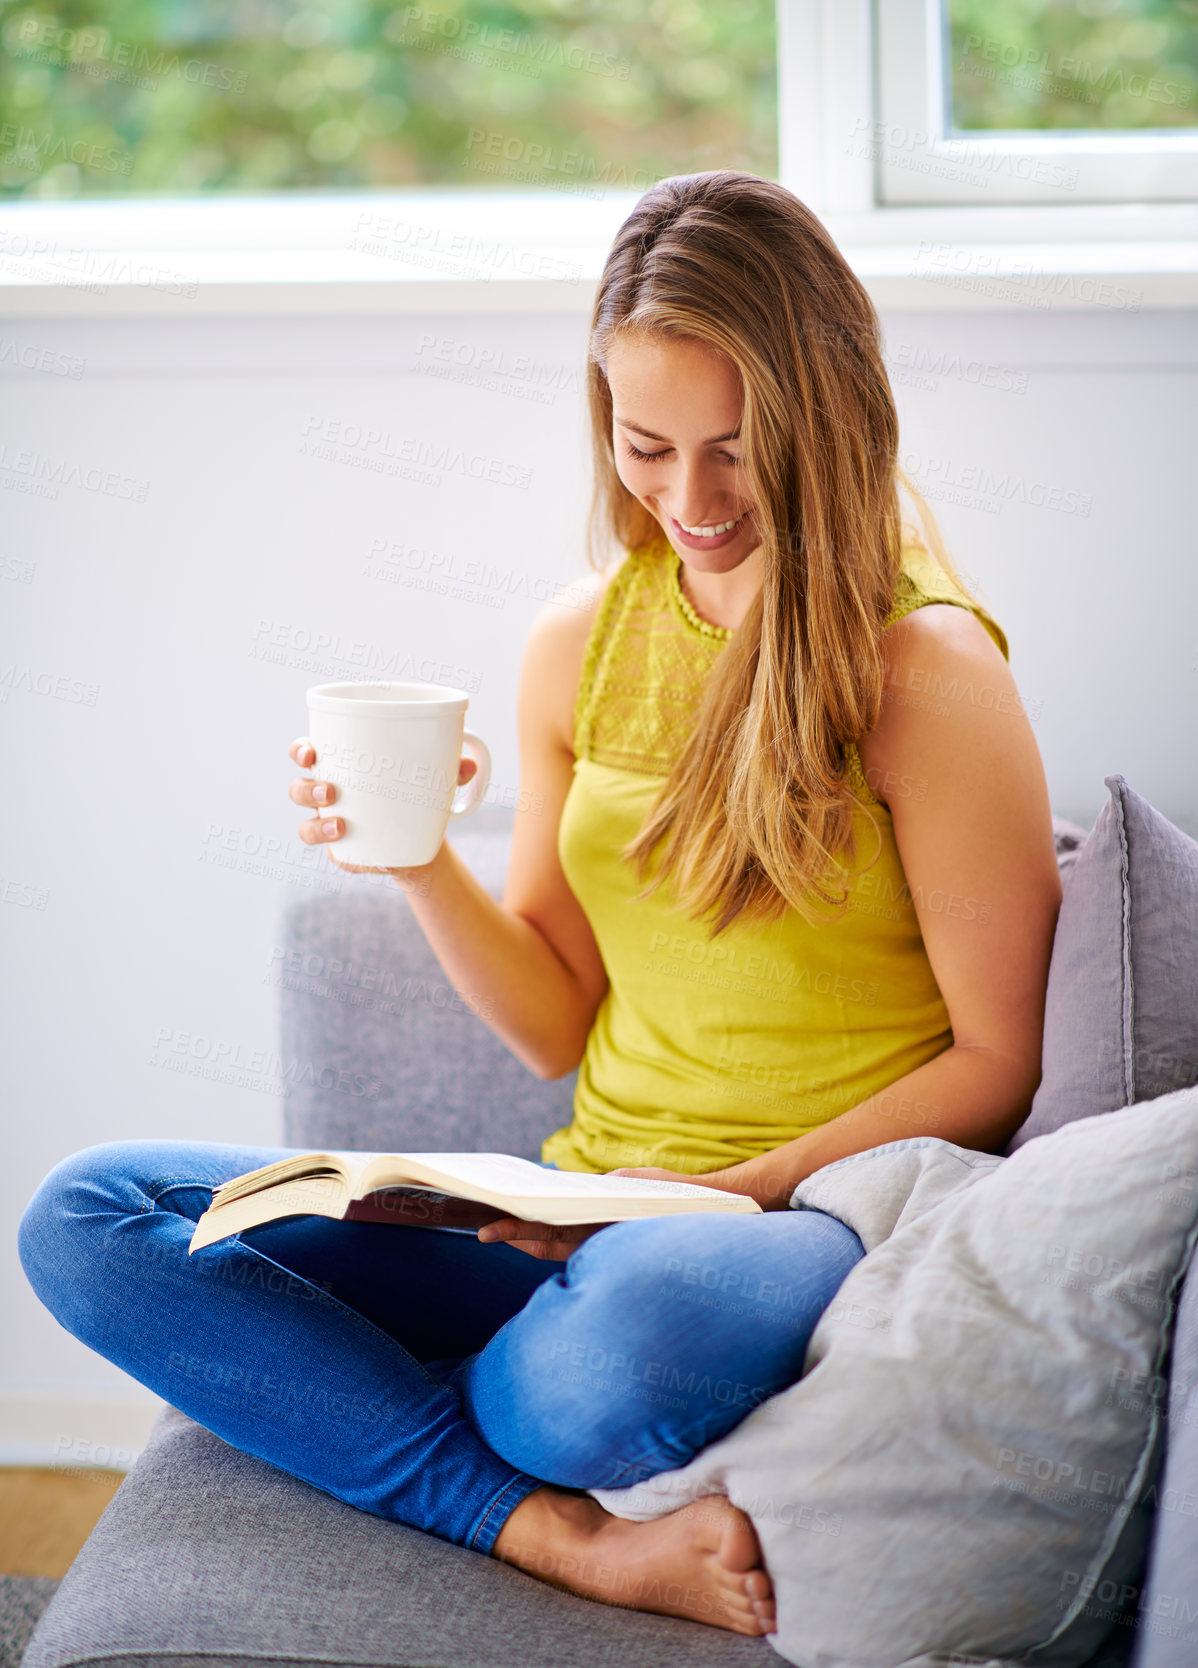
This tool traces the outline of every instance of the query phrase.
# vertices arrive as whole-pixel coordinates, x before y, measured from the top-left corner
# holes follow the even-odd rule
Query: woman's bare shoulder
[[[526,640],[521,678],[523,695],[532,708],[540,707],[549,718],[559,739],[568,750],[573,746],[573,714],[583,662],[590,634],[608,587],[621,564],[616,561],[603,570],[589,573],[563,587],[536,615]]]

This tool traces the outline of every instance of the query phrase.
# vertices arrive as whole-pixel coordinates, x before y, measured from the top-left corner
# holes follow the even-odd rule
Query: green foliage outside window
[[[575,196],[642,189],[664,175],[726,166],[778,177],[774,0],[438,0],[434,6],[362,0],[0,0],[0,196],[58,198],[392,189],[409,186],[555,190]],[[1198,0],[944,0],[950,49],[947,96],[956,131],[1198,127]]]
[[[331,0],[305,5],[272,0],[62,0],[41,5],[0,2],[0,184],[4,195],[41,198],[439,187],[558,190],[575,195],[643,189],[664,175],[726,166],[778,175],[774,0],[438,0],[435,5],[396,5],[385,0]]]
[[[1189,128],[1198,127],[1198,0],[969,0],[948,0],[951,44],[950,94],[953,124],[957,130],[1095,130]]]

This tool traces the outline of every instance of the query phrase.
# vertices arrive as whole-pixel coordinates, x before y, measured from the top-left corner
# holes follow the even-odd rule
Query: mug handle
[[[475,776],[466,784],[456,791],[450,812],[452,818],[471,814],[481,804],[491,778],[492,762],[488,747],[481,737],[467,728],[463,733],[463,748],[467,755],[473,758],[478,766]]]

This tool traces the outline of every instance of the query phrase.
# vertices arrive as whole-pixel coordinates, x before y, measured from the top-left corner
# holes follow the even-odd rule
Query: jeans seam
[[[177,1186],[206,1188],[212,1193],[219,1184],[184,1176],[163,1178],[155,1183],[153,1189],[146,1188],[146,1196],[150,1201],[150,1209],[164,1193]]]
[[[467,1543],[469,1549],[478,1549],[478,1541],[495,1511],[502,1503],[505,1497],[513,1488],[530,1481],[537,1488],[545,1485],[529,1474],[521,1471],[506,1483],[503,1488],[488,1505],[476,1527],[472,1532]],[[525,1497],[534,1490],[526,1490]]]

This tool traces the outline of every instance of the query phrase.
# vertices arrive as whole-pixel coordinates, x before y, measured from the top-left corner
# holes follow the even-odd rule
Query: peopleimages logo
[[[35,371],[58,376],[65,376],[78,381],[84,374],[85,362],[82,358],[49,348],[40,348],[28,343],[21,343],[11,338],[2,338],[0,342],[0,367]]]
[[[898,380],[919,379],[918,386],[934,388],[939,379],[947,378],[998,391],[1025,393],[1028,383],[1028,373],[1004,365],[964,358],[953,352],[914,343],[897,343],[889,356],[889,363],[898,374]]]
[[[37,168],[44,169],[53,163],[71,162],[94,171],[131,173],[132,153],[80,139],[70,140],[49,130],[41,131],[4,122],[0,127],[0,160],[13,169],[31,171]]]
[[[961,58],[977,60],[960,65],[972,74],[987,74],[981,66],[990,66],[989,75],[995,79],[1000,69],[1011,73],[1001,79],[1013,81],[1020,72],[1026,79],[1015,83],[1036,91],[1046,80],[1073,84],[1090,104],[1117,95],[1141,97],[1164,106],[1186,107],[1192,100],[1193,88],[1182,81],[1147,75],[1118,64],[1097,64],[1074,55],[1052,52],[970,33],[964,37]]]
[[[513,68],[525,73],[539,74],[542,68],[564,68],[627,81],[632,69],[631,60],[618,58],[574,37],[563,41],[495,25],[490,21],[464,17],[416,5],[409,5],[391,16],[395,28],[388,31],[388,39],[435,49],[441,40],[455,42],[459,55],[497,67]],[[427,41],[403,39],[405,33],[418,31],[435,39]]]
[[[558,175],[563,179],[596,182],[608,188],[645,190],[654,183],[653,177],[643,168],[628,169],[616,161],[601,162],[587,153],[558,147],[519,135],[473,127],[469,129],[466,145],[467,159],[471,165],[482,167],[484,159],[500,160],[512,167],[531,169],[535,178],[543,174]]]
[[[28,663],[0,662],[0,703],[7,702],[10,692],[23,691],[67,702],[94,707],[98,701],[99,685],[48,670],[35,669]]]
[[[157,1030],[148,1060],[149,1065],[190,1075],[211,1078],[235,1086],[259,1089],[284,1096],[291,1088],[302,1085],[315,1086],[374,1101],[381,1096],[382,1080],[360,1071],[293,1058],[285,1059],[271,1048],[245,1048],[240,1041],[215,1038],[163,1025]]]
[[[18,487],[39,488],[38,495],[56,497],[59,488],[67,486],[142,503],[147,499],[149,481],[124,476],[116,471],[83,464],[77,460],[50,456],[31,448],[11,449],[6,442],[0,442],[0,470]]]
[[[439,485],[444,472],[452,472],[473,480],[527,490],[531,481],[532,467],[483,454],[469,453],[449,443],[435,444],[423,435],[395,436],[388,429],[311,415],[304,421],[299,452],[326,461],[347,463],[384,473],[402,475],[409,467],[424,471],[426,484]]]
[[[64,26],[56,17],[23,17],[15,26],[12,36],[21,55],[52,64],[62,61],[96,79],[117,79],[152,88],[161,76],[220,90],[244,90],[247,76],[241,71],[195,58],[186,59],[171,50],[116,40],[106,27],[93,25],[77,28]]]
[[[996,296],[1034,308],[1048,309],[1056,302],[1139,312],[1144,292],[1091,274],[1058,271],[1029,261],[1008,259],[1003,252],[921,239],[916,251],[916,268],[919,277],[977,293]]]
[[[1044,481],[1029,479],[1008,471],[997,472],[982,464],[961,464],[951,459],[908,451],[899,458],[905,473],[935,489],[949,489],[976,495],[980,501],[992,503],[999,508],[1008,503],[1020,503],[1064,514],[1090,515],[1093,502],[1092,495]]]

